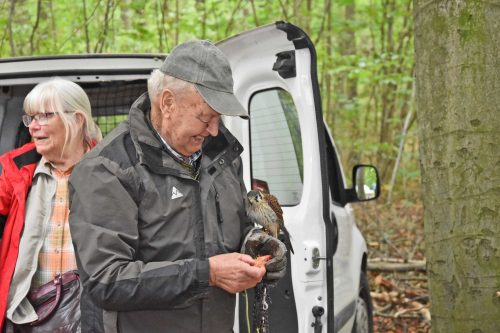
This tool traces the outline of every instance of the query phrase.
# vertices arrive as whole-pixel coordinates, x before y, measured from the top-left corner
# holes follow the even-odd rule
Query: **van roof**
[[[76,81],[81,81],[98,80],[106,75],[149,75],[152,69],[159,67],[165,58],[167,54],[83,54],[79,55],[66,55],[23,57],[6,58],[0,59],[0,85],[34,83],[48,77],[57,76],[69,76],[74,77]]]

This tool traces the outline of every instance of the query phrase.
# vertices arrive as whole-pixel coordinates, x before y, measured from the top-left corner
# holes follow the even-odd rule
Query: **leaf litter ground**
[[[427,276],[425,269],[423,211],[421,202],[412,203],[404,200],[385,205],[380,199],[375,202],[353,205],[358,225],[367,241],[369,254],[369,265],[368,274],[374,309],[374,319],[375,333],[426,333],[431,332]]]

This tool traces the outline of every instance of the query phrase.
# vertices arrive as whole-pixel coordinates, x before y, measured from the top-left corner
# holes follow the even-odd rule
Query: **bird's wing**
[[[276,197],[271,194],[264,194],[266,197],[267,201],[269,204],[269,205],[275,213],[278,219],[278,222],[283,223],[283,212],[281,207]]]

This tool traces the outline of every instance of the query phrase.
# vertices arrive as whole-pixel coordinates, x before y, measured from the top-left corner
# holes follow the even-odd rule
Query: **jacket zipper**
[[[222,228],[222,225],[223,221],[221,211],[219,198],[220,198],[219,194],[215,185],[214,183],[213,187],[214,187],[215,196],[215,200],[217,217],[218,227],[222,241],[223,243],[224,241],[224,236]]]

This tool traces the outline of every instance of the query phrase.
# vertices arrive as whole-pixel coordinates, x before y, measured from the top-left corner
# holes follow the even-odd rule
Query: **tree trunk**
[[[84,20],[84,27],[85,37],[86,53],[90,53],[90,47],[89,28],[89,24],[87,14],[86,4],[86,0],[82,0],[82,2],[83,8],[82,8]]]
[[[33,55],[35,50],[34,41],[34,37],[36,33],[37,29],[39,25],[41,13],[41,0],[38,0],[37,3],[36,19],[34,24],[32,30],[30,37],[30,55]]]
[[[500,110],[500,8],[498,1],[448,0],[414,0],[416,72],[416,102],[418,118],[425,217],[425,229],[430,287],[433,333],[448,332],[470,332],[475,333],[498,332],[500,325],[500,298],[495,295],[500,289]]]
[[[324,110],[326,121],[328,126],[333,130],[334,120],[333,99],[332,97],[333,93],[333,89],[332,74],[326,69],[331,68],[332,64],[333,52],[333,45],[332,12],[332,4],[331,0],[326,0],[325,12],[326,22],[326,31],[324,40],[326,53],[326,57],[323,61],[324,85],[323,91],[326,92],[325,104],[326,106]]]
[[[15,2],[16,1],[12,0],[10,2],[9,14],[8,18],[7,27],[9,38],[11,52],[10,54],[12,57],[16,56],[16,47],[13,35],[12,24],[14,18],[15,6]]]

